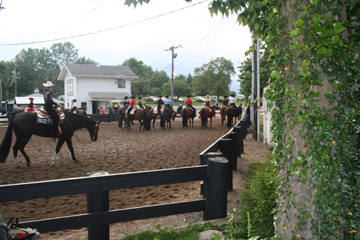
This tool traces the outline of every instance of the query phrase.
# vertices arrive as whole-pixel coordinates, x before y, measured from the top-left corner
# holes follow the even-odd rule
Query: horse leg
[[[55,152],[51,160],[52,161],[51,165],[54,165],[55,163],[56,157],[59,151],[65,140],[63,138],[59,138],[55,151]],[[73,153],[73,149],[72,148],[71,150],[69,146],[70,151],[74,159]],[[76,159],[75,160],[76,162]]]
[[[212,128],[212,117],[210,117],[210,128]]]
[[[77,163],[78,162],[76,158],[75,159],[74,151],[71,138],[67,138],[69,139],[66,139],[66,142],[69,149],[71,153],[72,159],[74,161]],[[57,154],[60,150],[61,146],[60,145],[58,150],[57,148]],[[60,142],[59,140],[58,144],[59,146],[59,142]]]
[[[155,124],[156,118],[154,118],[153,121],[153,130],[155,130]]]
[[[30,140],[31,136],[26,138],[21,138],[21,141],[17,136],[17,139],[14,145],[13,149],[14,161],[15,159],[18,163],[17,157],[17,153],[19,149],[20,151],[24,157],[27,162],[26,164],[29,168],[30,164],[30,159],[26,153],[25,153],[24,149],[29,140]]]
[[[141,133],[141,127],[144,125],[142,121],[140,120],[138,120],[140,124],[139,130],[140,130]],[[143,130],[144,132],[145,130],[145,125]]]

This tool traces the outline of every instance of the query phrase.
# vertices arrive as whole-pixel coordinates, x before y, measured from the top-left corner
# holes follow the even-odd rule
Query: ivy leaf
[[[318,4],[318,0],[311,0],[309,1],[313,4],[317,4],[316,5]]]
[[[313,14],[313,20],[315,24],[319,22],[321,18],[321,15],[317,13]]]
[[[344,28],[339,22],[337,22],[333,24],[334,34],[338,34],[344,31],[345,30],[345,26]]]
[[[304,97],[301,101],[301,103],[305,104],[306,103],[306,99]]]
[[[296,22],[297,27],[299,27],[303,25],[304,21],[301,19],[297,19]]]
[[[306,45],[307,46],[305,46],[301,49],[306,52],[309,52],[310,51],[310,47]]]
[[[301,67],[304,69],[307,68],[310,64],[311,63],[307,60],[306,60],[302,63]]]
[[[302,117],[299,116],[297,119],[297,122],[300,123],[304,121]]]
[[[267,108],[270,109],[273,107],[273,102],[267,102]]]
[[[290,36],[291,37],[295,37],[299,35],[300,33],[299,28],[295,28],[295,30],[291,31]]]
[[[274,70],[273,70],[270,75],[270,76],[275,78],[280,79],[281,75],[278,71]]]

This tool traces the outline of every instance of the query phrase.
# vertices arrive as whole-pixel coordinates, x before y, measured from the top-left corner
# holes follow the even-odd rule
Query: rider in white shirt
[[[77,108],[77,103],[76,99],[73,99],[73,102],[72,107],[70,111],[70,112],[74,112]]]
[[[236,100],[233,94],[231,94],[229,100],[229,105],[235,107],[236,111],[238,111],[238,109],[236,105]]]

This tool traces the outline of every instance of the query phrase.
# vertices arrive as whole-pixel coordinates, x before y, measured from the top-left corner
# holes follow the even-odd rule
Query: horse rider
[[[128,103],[127,115],[128,120],[130,117],[130,113],[134,106],[136,105],[135,98],[134,96],[131,96],[131,100],[129,104]]]
[[[224,96],[223,105],[227,105],[228,107],[228,100],[229,102],[228,96]]]
[[[232,95],[231,93],[229,100],[229,105],[234,107],[236,111],[237,113],[238,111],[238,109],[236,105],[236,100],[233,93]]]
[[[240,121],[241,120],[243,111],[242,110],[242,103],[240,103],[240,105],[238,107],[238,120]]]
[[[127,106],[129,105],[130,101],[128,100],[128,96],[125,96],[123,102],[124,106],[128,107]]]
[[[161,111],[160,111],[162,106],[164,103],[163,99],[162,101],[162,96],[159,96],[157,109],[158,111],[158,115],[157,119],[160,119],[161,115]]]
[[[70,111],[72,113],[77,110],[77,103],[76,99],[73,99],[73,102],[72,107]]]
[[[196,115],[196,111],[194,107],[192,105],[192,101],[190,97],[192,96],[188,95],[185,103],[186,103],[187,106],[191,107],[191,108],[194,113],[194,118]]]
[[[34,110],[34,106],[33,102],[34,98],[31,97],[29,98],[30,102],[27,107],[28,107],[27,111],[29,112]]]
[[[181,114],[183,108],[181,103],[180,103],[177,109],[177,113],[180,114]]]
[[[43,95],[44,97],[45,104],[44,108],[48,114],[51,118],[53,122],[51,128],[51,135],[54,139],[62,134],[62,132],[60,128],[60,123],[59,119],[60,119],[57,112],[53,107],[53,105],[57,105],[58,104],[53,101],[53,95],[51,91],[53,85],[51,81],[48,81],[42,85],[46,87],[46,90]]]
[[[141,101],[142,97],[138,97],[138,104],[140,108],[145,109],[144,106],[144,105]]]
[[[210,97],[211,96],[207,95],[205,101],[205,106],[211,109],[212,111],[212,116],[215,117],[215,112],[214,108],[210,106]]]

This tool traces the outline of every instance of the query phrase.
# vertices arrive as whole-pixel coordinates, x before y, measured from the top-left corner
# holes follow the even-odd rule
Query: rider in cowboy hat
[[[141,101],[142,97],[138,97],[138,104],[140,108],[145,109],[144,106]]]
[[[160,111],[162,106],[164,103],[163,99],[162,101],[162,96],[159,96],[158,103],[157,101],[158,105],[157,107],[158,113],[158,115],[157,119],[160,119],[161,115],[161,111]]]
[[[51,81],[48,81],[42,85],[46,87],[46,90],[43,95],[44,97],[45,104],[44,108],[47,112],[53,121],[51,129],[51,136],[54,138],[60,136],[62,133],[60,127],[59,117],[56,111],[53,107],[53,105],[57,105],[58,104],[53,101],[53,95],[51,91],[53,85]]]
[[[234,107],[236,111],[237,113],[238,111],[238,109],[236,105],[236,100],[234,94],[231,94],[229,100],[229,105]]]
[[[130,103],[128,99],[128,96],[125,96],[123,102],[124,106],[128,106],[129,102]]]
[[[224,96],[223,105],[228,105],[228,100],[229,102],[228,96]]]
[[[128,103],[129,108],[127,110],[127,117],[129,118],[130,113],[132,109],[136,104],[135,99],[134,101],[135,97],[133,96],[131,96],[131,100],[129,104]]]
[[[192,101],[190,97],[192,96],[188,95],[185,103],[186,103],[187,106],[190,106],[194,113],[194,118],[196,115],[196,111],[194,107],[192,105]]]
[[[71,109],[70,112],[74,112],[77,108],[77,100],[75,99],[73,99],[73,104]]]
[[[30,102],[28,105],[28,107],[27,111],[32,111],[34,109],[34,105],[33,102],[34,98],[31,97],[29,98]]]

